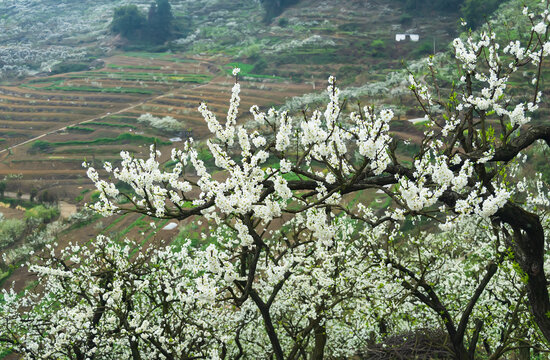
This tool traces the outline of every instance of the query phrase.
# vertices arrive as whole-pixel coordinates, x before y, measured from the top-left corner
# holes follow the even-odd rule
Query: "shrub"
[[[288,26],[289,22],[290,21],[286,18],[281,18],[278,20],[278,24],[280,27],[284,27]]]
[[[51,143],[42,140],[38,140],[34,142],[33,142],[31,146],[28,151],[30,154],[41,153],[49,153],[53,152],[53,148],[51,144]]]
[[[45,189],[38,197],[40,202],[43,203],[56,203],[58,199],[57,200],[57,195],[53,193],[46,190]]]
[[[67,62],[65,63],[61,63],[56,65],[52,67],[50,74],[59,74],[72,72],[76,72],[88,70],[90,69],[90,65],[86,63],[74,62]]]
[[[257,61],[256,61],[252,69],[252,73],[255,74],[263,74],[265,71],[268,65],[265,59],[263,58],[261,58]]]
[[[371,55],[375,57],[379,57],[384,56],[384,52],[386,45],[384,40],[380,39],[376,39],[371,42],[370,47],[370,51]]]
[[[21,220],[15,219],[5,219],[0,221],[0,248],[4,248],[11,245],[21,237],[25,230],[25,222]]]
[[[73,132],[90,133],[95,131],[94,129],[85,127],[77,126],[69,126],[65,129],[68,130],[66,131]]]
[[[46,207],[43,205],[39,205],[25,211],[25,218],[28,222],[35,223],[48,223],[52,221],[59,216],[59,209],[55,207]]]

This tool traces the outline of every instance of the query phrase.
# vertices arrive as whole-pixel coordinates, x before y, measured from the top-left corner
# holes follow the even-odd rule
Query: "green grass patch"
[[[261,78],[282,80],[284,78],[277,76],[271,75],[257,74],[251,73],[255,65],[236,62],[225,64],[224,69],[227,74],[232,75],[233,68],[240,68],[239,76],[244,77]]]
[[[348,209],[352,209],[355,205],[355,204],[359,202],[360,199],[363,194],[363,191],[358,191],[350,201],[349,201],[347,205]]]
[[[29,88],[35,90],[63,91],[86,92],[109,93],[117,93],[124,94],[122,93],[137,94],[145,94],[150,95],[155,93],[154,91],[140,88],[127,88],[123,87],[113,88],[105,87],[105,88],[86,86],[64,86],[63,84],[64,78],[59,78],[59,80],[55,81],[52,85],[41,87],[32,86],[26,83],[20,86],[24,88]],[[70,78],[88,78],[83,74],[76,74],[70,75]],[[87,73],[90,74],[95,74],[93,73]]]
[[[83,220],[76,222],[72,224],[66,229],[61,233],[68,233],[75,230],[82,228],[93,223],[102,218],[102,215],[98,214],[93,214],[92,216],[85,220]]]
[[[62,81],[64,79],[59,77],[54,78],[48,77],[46,77],[44,78],[31,79],[28,83],[30,84],[34,84],[55,83],[59,83],[61,78]]]
[[[0,270],[0,286],[10,277],[14,270],[14,269],[11,265],[5,272],[1,272]]]
[[[28,84],[24,84],[20,85],[21,87],[35,89],[47,89],[50,87],[55,86],[59,86],[67,79],[64,77],[56,77],[54,78],[48,78],[34,79],[28,82]],[[43,84],[45,83],[51,83],[51,85],[44,87],[35,87],[29,84]]]
[[[6,349],[0,349],[0,359],[2,359],[11,354],[12,354],[12,350]]]
[[[175,160],[169,160],[163,164],[165,171],[172,171],[172,170],[179,161]]]
[[[124,128],[137,129],[137,127],[133,125],[127,124],[117,124],[102,122],[88,122],[87,125],[100,126],[118,128]]]
[[[111,229],[117,224],[123,220],[128,214],[123,214],[125,215],[120,216],[104,229],[100,234],[104,234]]]
[[[162,73],[127,72],[106,72],[99,71],[95,72],[88,72],[68,75],[67,78],[74,79],[91,79],[102,80],[100,79],[109,80],[134,81],[149,81],[154,82],[156,81],[173,82],[200,83],[199,84],[205,83],[211,80],[212,76],[205,74],[184,74]]]
[[[161,145],[171,145],[172,143],[168,141],[164,141],[155,137],[151,137],[126,133],[118,135],[116,138],[99,138],[92,140],[73,140],[61,142],[51,142],[38,140],[34,142],[31,148],[44,149],[61,146],[68,146],[91,145],[104,145],[116,143],[155,143]]]
[[[62,63],[54,65],[51,70],[51,74],[58,74],[65,73],[82,71],[87,70],[90,68],[90,64],[86,63],[70,62],[64,62],[66,63]]]
[[[115,162],[120,161],[120,157],[117,158],[120,152],[120,148],[112,148],[114,149],[106,148],[98,148],[94,150],[94,155],[98,156],[99,155],[108,155],[114,157],[102,157],[101,160],[104,161]],[[55,154],[72,155],[81,155],[75,159],[82,161],[84,158],[83,154],[89,153],[90,149],[86,147],[72,147],[70,148],[56,149],[52,152]]]
[[[174,56],[174,54],[170,52],[162,52],[154,53],[156,52],[136,51],[128,51],[122,55],[129,57],[133,57],[147,59],[158,59],[163,61],[167,61],[181,63],[196,63],[198,60],[190,59],[182,59]]]
[[[115,119],[126,120],[131,119],[129,120],[134,120],[135,118],[130,116],[122,115],[111,115],[105,118],[111,119]]]
[[[83,189],[80,193],[80,195],[79,195],[74,199],[77,203],[83,200],[85,194],[86,194],[92,190],[90,189]]]
[[[99,190],[95,190],[95,192],[94,190],[90,196],[90,200],[93,202],[97,202],[95,201],[99,200],[100,195],[100,191]]]
[[[144,226],[148,226],[150,225],[142,220],[145,218],[145,215],[141,215],[139,218],[116,235],[118,239],[122,238],[131,231],[134,227],[139,226],[137,227],[143,228]]]
[[[414,143],[408,144],[407,145],[402,143],[400,143],[397,150],[397,153],[404,156],[408,158],[413,158],[418,154],[420,150],[420,146],[419,145]]]
[[[150,222],[144,220],[146,217],[146,215],[142,215],[128,226],[116,235],[115,240],[119,241],[133,229],[137,227],[141,230],[142,233],[150,232],[148,236],[144,238],[144,240],[130,252],[130,256],[132,256],[141,248],[145,245],[145,243],[158,231],[150,227]],[[156,220],[154,221],[156,225],[156,229],[161,229],[169,220],[168,218],[167,220]],[[161,222],[159,226],[159,221]]]
[[[35,89],[40,90],[66,91],[77,92],[89,92],[108,93],[131,94],[145,94],[150,95],[155,93],[154,91],[150,90],[135,88],[100,88],[94,87],[62,86],[47,86],[49,87],[37,88]]]
[[[422,121],[416,122],[412,125],[414,126],[418,129],[423,131],[430,122],[429,120],[425,120],[427,121]]]
[[[7,349],[3,348],[0,348],[0,359],[3,359],[9,355],[13,353],[12,350]]]
[[[125,51],[124,56],[131,57],[143,58],[152,59],[163,59],[167,57],[172,55],[173,54],[167,52],[159,53],[146,52],[138,51],[133,51],[131,52],[126,52]]]
[[[163,67],[159,66],[154,66],[134,65],[123,65],[113,64],[109,64],[108,67],[114,69],[131,69],[150,70],[159,70]]]
[[[71,132],[90,133],[95,131],[95,129],[85,127],[77,126],[69,126],[65,129],[70,132]]]
[[[162,229],[169,221],[172,221],[170,219],[166,219],[158,221],[160,220],[155,221],[155,223],[156,229],[154,229],[150,228],[150,224],[147,224],[152,231],[145,237],[141,243],[130,252],[130,256],[132,256],[149,241],[149,239],[157,233],[158,229]]]
[[[199,226],[195,223],[191,223],[180,229],[179,233],[173,238],[171,244],[174,248],[175,251],[180,251],[184,243],[188,240],[190,240],[190,246],[194,248],[204,247],[206,243],[209,244],[212,240],[203,240],[199,233]]]

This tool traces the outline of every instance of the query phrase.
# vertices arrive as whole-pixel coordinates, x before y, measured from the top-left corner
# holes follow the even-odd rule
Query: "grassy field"
[[[272,79],[283,80],[283,78],[278,76],[273,75],[257,74],[253,73],[254,69],[254,65],[238,62],[231,62],[224,66],[225,71],[228,75],[232,74],[233,68],[240,68],[240,77],[246,77],[264,79]]]
[[[170,141],[164,141],[154,137],[150,137],[125,133],[120,135],[115,138],[97,138],[89,140],[73,140],[57,142],[51,142],[39,140],[36,141],[31,145],[30,150],[35,150],[38,152],[47,152],[41,149],[53,147],[68,146],[95,145],[102,145],[115,143],[120,144],[138,143],[151,144],[155,143],[161,145],[171,145]]]

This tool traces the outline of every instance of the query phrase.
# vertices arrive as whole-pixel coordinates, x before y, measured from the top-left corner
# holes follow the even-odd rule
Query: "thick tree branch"
[[[503,146],[496,149],[494,155],[490,161],[509,161],[515,158],[519,152],[525,149],[538,140],[544,140],[550,147],[550,125],[537,125],[529,127],[525,130],[517,137],[511,140]]]

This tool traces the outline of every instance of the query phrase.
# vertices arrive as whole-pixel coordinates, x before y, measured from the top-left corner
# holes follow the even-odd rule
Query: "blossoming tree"
[[[179,245],[133,252],[131,243],[118,244],[102,237],[86,247],[71,246],[60,253],[52,250],[45,260],[32,268],[44,282],[43,292],[21,297],[6,291],[1,307],[0,340],[31,358],[104,359],[126,357],[136,359],[246,358],[311,359],[353,356],[394,335],[410,333],[422,328],[440,329],[455,358],[472,360],[477,352],[494,359],[518,348],[546,351],[550,336],[550,302],[544,269],[548,250],[548,189],[539,176],[529,179],[522,177],[527,149],[550,145],[550,126],[530,121],[542,98],[540,84],[543,62],[550,51],[547,35],[550,18],[547,7],[538,16],[525,9],[524,13],[532,25],[528,38],[501,45],[491,30],[453,42],[460,73],[450,90],[436,83],[437,65],[428,60],[433,79],[429,85],[410,74],[410,86],[429,123],[417,155],[407,161],[397,152],[403,142],[390,134],[391,110],[365,107],[346,115],[334,77],[329,78],[328,92],[330,99],[324,111],[315,110],[299,119],[272,109],[265,114],[255,105],[249,110],[257,126],[253,130],[237,125],[240,84],[235,82],[225,123],[221,123],[204,103],[199,108],[213,136],[205,143],[224,179],[214,178],[191,141],[172,151],[173,168],[167,170],[158,162],[159,152],[153,145],[148,159],[139,159],[123,151],[120,165],[105,164],[104,169],[112,179],[131,185],[132,193],[121,193],[113,183],[103,180],[96,169],[88,167],[88,175],[100,191],[100,200],[90,207],[105,215],[132,211],[163,219],[196,219],[204,222],[203,246]],[[376,211],[352,198],[369,191],[382,191],[392,202],[385,211]],[[510,80],[527,74],[533,94],[512,95],[508,85]],[[417,225],[413,230],[405,228],[405,222]]]

